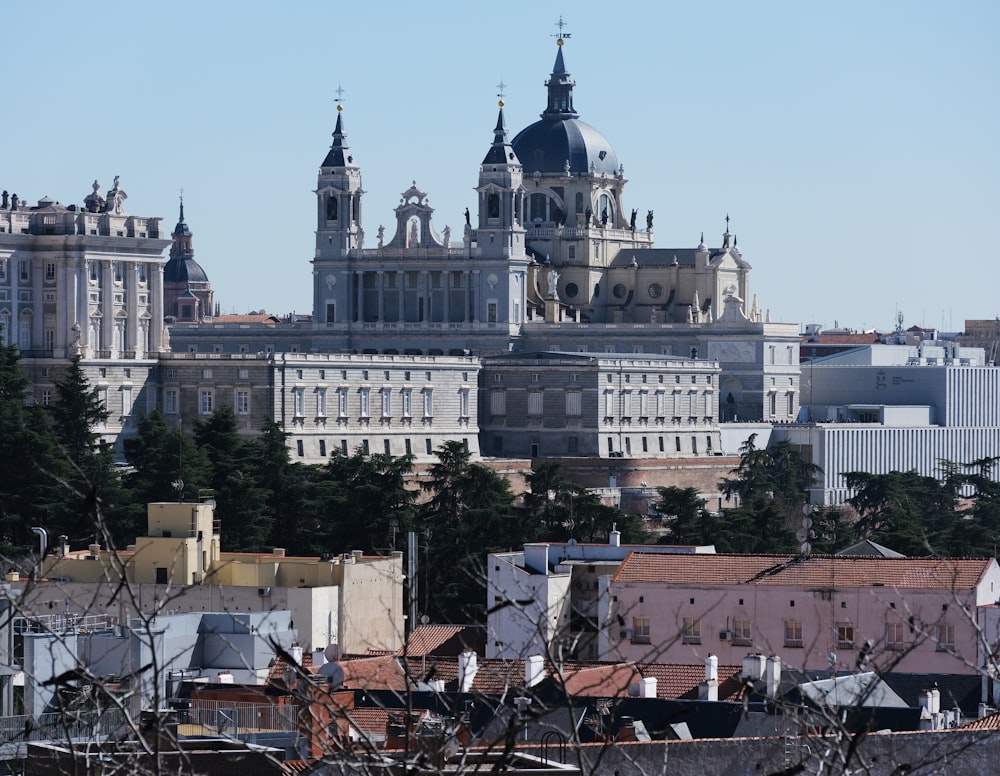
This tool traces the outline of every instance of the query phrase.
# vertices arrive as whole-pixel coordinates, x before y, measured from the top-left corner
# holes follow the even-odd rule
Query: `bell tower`
[[[337,119],[331,147],[320,167],[316,192],[317,214],[316,247],[313,261],[314,287],[314,322],[318,324],[333,323],[342,319],[347,310],[346,283],[340,282],[350,256],[359,254],[363,247],[364,235],[361,218],[362,183],[361,171],[347,145],[342,115],[343,105],[338,97],[337,104]]]
[[[525,203],[525,190],[523,184],[523,167],[508,138],[503,108],[504,103],[501,98],[493,142],[480,167],[479,183],[476,189],[478,196],[478,217],[477,242],[481,257],[508,257],[524,253],[525,231],[522,223]]]

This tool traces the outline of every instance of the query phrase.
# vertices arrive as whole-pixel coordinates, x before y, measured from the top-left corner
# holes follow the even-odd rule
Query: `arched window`
[[[500,200],[499,195],[495,193],[488,194],[487,203],[487,217],[491,219],[498,219],[500,216]]]
[[[548,199],[545,194],[536,193],[531,195],[529,203],[530,207],[530,220],[534,222],[544,221],[548,220]]]

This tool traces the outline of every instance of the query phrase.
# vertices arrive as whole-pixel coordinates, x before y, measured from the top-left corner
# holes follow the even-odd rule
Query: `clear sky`
[[[363,217],[369,247],[380,223],[390,229],[399,196],[415,180],[435,208],[434,227],[459,233],[496,120],[497,86],[502,80],[511,137],[543,111],[560,13],[570,34],[564,52],[580,117],[608,137],[626,171],[624,209],[654,210],[657,247],[693,247],[703,230],[709,247],[720,245],[727,212],[745,259],[752,264],[751,288],[774,321],[891,329],[897,307],[907,324],[961,330],[965,319],[1000,316],[997,228],[1000,203],[1000,4],[994,0],[843,0],[839,2],[708,0],[701,2],[478,2],[437,0],[415,3],[302,0],[295,2],[75,2],[7,3],[0,18],[4,93],[1,125],[0,186],[33,204],[46,194],[64,204],[82,203],[96,177],[105,192],[119,174],[128,212],[176,223],[181,188],[198,260],[208,273],[223,312],[311,312],[311,259],[314,243],[316,174],[330,142],[338,84],[343,88],[345,129],[365,182]]]

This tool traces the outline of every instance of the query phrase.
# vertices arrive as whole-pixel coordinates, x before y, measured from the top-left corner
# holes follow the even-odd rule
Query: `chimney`
[[[329,662],[327,661],[324,649],[314,649],[312,653],[312,665],[315,670]]]
[[[477,655],[475,651],[470,650],[462,652],[459,656],[458,665],[458,691],[464,693],[472,692],[471,691],[477,670]]]
[[[759,654],[747,654],[742,661],[742,668],[740,676],[741,680],[753,682],[760,681],[764,675],[765,660],[763,655]]]
[[[274,547],[272,553],[276,557],[285,557],[285,548],[278,547]]]
[[[643,677],[639,683],[639,697],[644,698],[657,698],[657,679],[654,677]]]
[[[621,544],[621,532],[617,530],[616,526],[609,532],[609,546],[619,547]]]
[[[544,663],[543,657],[539,655],[532,655],[525,659],[525,687],[529,688],[534,686],[540,682],[545,678]]]
[[[65,557],[69,555],[70,549],[70,545],[68,540],[68,536],[64,535],[59,535],[60,551],[60,557]]]
[[[770,698],[776,698],[779,690],[781,675],[781,661],[779,656],[769,656],[766,661],[764,681],[765,679],[765,693]]]
[[[705,680],[699,684],[699,700],[706,701],[718,701],[718,659],[715,655],[710,653],[706,659],[705,664]]]

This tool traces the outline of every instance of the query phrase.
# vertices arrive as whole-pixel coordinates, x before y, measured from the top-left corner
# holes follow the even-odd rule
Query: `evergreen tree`
[[[131,469],[123,478],[127,495],[129,519],[128,524],[133,536],[142,535],[146,529],[147,504],[172,501],[196,501],[199,492],[210,485],[210,465],[206,456],[195,444],[191,436],[178,427],[171,427],[158,409],[138,420],[136,436],[124,440],[124,452]]]
[[[68,511],[63,523],[57,527],[73,543],[96,541],[102,544],[109,542],[123,546],[135,536],[130,530],[128,512],[124,505],[120,479],[113,448],[102,440],[98,428],[108,420],[109,413],[95,388],[91,387],[81,365],[81,357],[76,355],[57,384],[55,400],[50,409],[54,434],[71,470],[66,480]]]
[[[0,345],[0,551],[6,558],[34,551],[36,541],[30,530],[31,526],[40,525],[57,534],[66,519],[67,500],[64,485],[69,472],[65,459],[60,455],[52,433],[51,422],[47,412],[39,406],[27,406],[29,379],[20,364],[20,355],[15,345]]]
[[[429,480],[421,485],[431,496],[421,510],[422,536],[426,546],[421,602],[423,611],[434,620],[445,622],[483,621],[484,615],[485,581],[484,557],[488,552],[513,549],[520,538],[519,525],[515,512],[513,496],[507,482],[488,467],[472,463],[470,454],[461,441],[447,441],[436,452],[439,461],[430,467]]]
[[[252,444],[241,439],[238,433],[236,419],[230,407],[219,407],[208,419],[195,421],[194,435],[197,446],[207,457],[211,465],[210,485],[214,493],[216,504],[215,514],[221,525],[221,541],[223,549],[231,551],[260,552],[268,546],[271,535],[273,520],[267,511],[265,495],[257,480],[258,471],[256,450]]]
[[[706,519],[705,500],[701,498],[696,488],[684,488],[671,486],[658,488],[659,500],[654,506],[655,511],[669,521],[669,532],[660,543],[683,545],[696,545],[712,543],[712,538],[706,538]]]
[[[359,448],[350,456],[338,452],[332,456],[325,475],[321,479],[326,486],[324,512],[327,521],[320,536],[325,542],[327,548],[339,552],[354,550],[382,552],[397,546],[400,536],[414,527],[414,507],[415,493],[406,487],[406,480],[412,470],[412,458],[408,456],[396,457],[384,454],[366,454]]]

